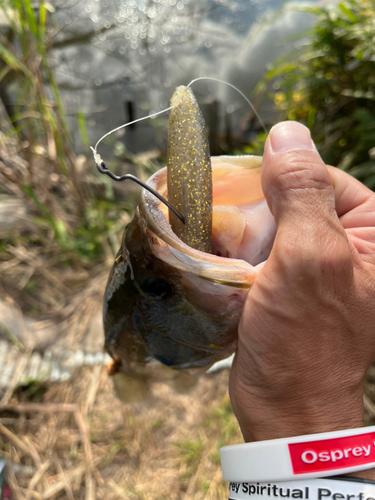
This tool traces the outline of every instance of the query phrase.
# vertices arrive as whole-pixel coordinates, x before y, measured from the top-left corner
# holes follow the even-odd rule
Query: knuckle
[[[327,234],[329,235],[308,234],[308,232],[302,235],[296,235],[289,238],[283,238],[277,242],[277,253],[282,272],[290,278],[294,279],[306,278],[311,282],[330,283],[334,277],[339,277],[346,280],[353,273],[353,265],[351,253],[347,242],[341,234]]]
[[[347,278],[348,274],[351,274],[352,270],[352,261],[350,257],[346,252],[341,250],[339,251],[335,250],[328,252],[321,257],[320,262],[320,268],[322,276],[328,276],[330,277],[335,274],[343,278]]]
[[[320,191],[328,189],[331,190],[332,186],[328,172],[324,164],[312,161],[308,162],[294,157],[284,163],[279,171],[274,178],[274,185],[282,190],[309,190]]]

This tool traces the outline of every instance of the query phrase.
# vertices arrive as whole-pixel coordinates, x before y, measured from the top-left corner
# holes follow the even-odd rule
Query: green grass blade
[[[35,17],[34,10],[31,3],[31,0],[22,0],[23,8],[25,9],[27,17],[28,25],[29,28],[35,37],[38,38],[38,29],[37,22]]]
[[[24,63],[23,63],[9,50],[2,44],[0,42],[0,58],[2,58],[6,64],[10,66],[14,70],[23,72],[26,77],[32,79],[33,79],[33,75],[32,74],[29,70]]]
[[[6,66],[1,70],[0,75],[0,82],[2,81],[11,70],[10,66]]]
[[[286,63],[284,64],[276,67],[267,72],[265,79],[267,81],[271,80],[276,77],[289,71],[294,71],[297,67],[298,66],[294,63]]]
[[[290,8],[290,10],[295,11],[304,12],[313,14],[317,15],[321,15],[325,13],[325,10],[321,8],[317,7],[307,6],[308,5],[303,6],[293,5]]]
[[[317,111],[315,107],[311,106],[308,112],[307,121],[307,127],[311,130],[313,129],[315,121],[316,114],[316,110]]]
[[[82,143],[86,151],[89,151],[90,147],[87,129],[86,125],[86,121],[84,113],[80,110],[77,115],[77,118],[80,135]]]
[[[68,235],[65,224],[60,220],[55,218],[39,200],[31,186],[28,184],[24,184],[23,187],[24,191],[35,204],[40,211],[51,226],[60,245],[65,246],[69,240]]]
[[[358,22],[358,18],[357,17],[352,10],[345,6],[346,5],[342,3],[338,5],[338,7],[348,20],[353,23],[357,23]]]

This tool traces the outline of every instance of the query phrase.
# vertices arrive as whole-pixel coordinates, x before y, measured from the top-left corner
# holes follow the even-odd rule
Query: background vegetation
[[[135,197],[130,188],[126,198],[121,190],[115,191],[109,179],[97,175],[91,158],[76,157],[73,151],[70,133],[60,95],[50,64],[53,38],[58,28],[53,21],[53,6],[46,1],[42,1],[38,9],[31,0],[0,0],[0,9],[9,23],[9,27],[0,33],[0,104],[1,131],[0,136],[0,194],[14,196],[27,208],[28,226],[14,227],[0,239],[0,261],[3,265],[0,281],[2,292],[20,305],[24,311],[37,317],[61,315],[71,301],[71,294],[87,287],[87,280],[99,273],[107,261],[111,261],[117,250],[118,236],[128,221]],[[89,150],[84,116],[78,109],[76,115],[83,145]],[[10,265],[20,250],[27,256],[16,265]],[[30,258],[35,254],[42,260],[30,270]],[[60,294],[55,302],[50,298],[55,297],[56,281],[60,282]],[[125,163],[125,167],[136,171],[137,167]],[[141,177],[147,174],[139,171]]]
[[[372,189],[375,187],[375,77],[374,69],[375,57],[375,3],[371,0],[345,0],[334,6],[323,8],[312,7],[299,9],[317,15],[317,24],[308,34],[306,49],[301,57],[293,63],[286,63],[281,60],[277,61],[266,76],[262,86],[272,81],[274,91],[270,93],[283,118],[304,122],[310,129],[317,146],[324,160],[328,163],[343,169],[355,176]]]

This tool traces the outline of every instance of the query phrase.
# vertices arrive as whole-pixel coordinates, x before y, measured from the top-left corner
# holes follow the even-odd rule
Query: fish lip
[[[210,282],[237,288],[250,288],[259,271],[258,266],[253,266],[244,260],[221,257],[203,252],[190,247],[183,242],[174,234],[164,213],[160,208],[160,201],[148,191],[143,188],[140,195],[139,213],[143,217],[148,232],[151,238],[156,238],[159,246],[159,257],[164,252],[164,258],[165,262],[171,263],[169,259],[175,257],[172,265],[184,271],[190,272]],[[152,175],[146,182],[163,196],[167,197],[167,166]],[[263,158],[255,156],[247,156],[243,158],[253,158],[255,167],[260,168]],[[220,157],[212,157],[214,169],[215,158],[230,160],[230,155]]]

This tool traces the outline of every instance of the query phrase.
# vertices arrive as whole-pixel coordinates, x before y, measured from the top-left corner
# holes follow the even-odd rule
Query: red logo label
[[[294,443],[288,444],[289,452],[294,474],[301,474],[305,473],[326,471],[375,463],[375,432],[352,436],[300,443]]]

